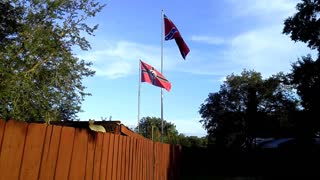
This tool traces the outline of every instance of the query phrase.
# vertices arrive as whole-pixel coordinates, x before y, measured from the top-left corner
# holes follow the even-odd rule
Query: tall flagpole
[[[162,8],[161,13],[161,74],[163,74],[163,49],[164,33],[164,23],[163,19],[164,13]],[[161,88],[161,142],[163,142],[163,128],[164,124],[163,123],[163,88]]]
[[[137,124],[137,128],[139,134],[140,130],[139,132],[140,129],[139,127],[140,115],[140,96],[141,82],[141,60],[139,60],[139,76],[138,80],[139,78],[138,93],[138,117],[137,121],[138,119]]]

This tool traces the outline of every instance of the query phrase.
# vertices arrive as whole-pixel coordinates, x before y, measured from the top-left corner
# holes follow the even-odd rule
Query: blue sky
[[[194,1],[176,0],[172,1],[148,0],[112,0],[106,2],[106,7],[95,18],[88,20],[89,25],[99,24],[99,28],[96,32],[94,37],[87,37],[92,46],[91,50],[84,52],[76,51],[77,57],[94,63],[92,67],[96,72],[95,77],[85,78],[83,82],[92,96],[88,96],[82,104],[83,112],[78,114],[81,120],[108,118],[112,115],[112,120],[119,120],[128,127],[133,127],[137,125],[137,117],[139,65],[139,59],[153,66],[160,71],[161,41],[161,28],[162,24],[161,13],[161,8],[170,20],[176,25],[185,41],[190,48],[190,52],[184,61],[174,41],[164,41],[164,76],[172,83],[171,92],[164,91],[164,119],[175,124],[179,132],[188,135],[204,136],[206,132],[199,122],[201,118],[198,112],[200,106],[205,100],[210,92],[217,92],[226,76],[232,73],[238,74],[244,69],[255,70],[262,73],[263,77],[268,77],[279,72],[290,72],[291,64],[300,57],[311,52],[304,43],[295,43],[287,36],[282,34],[284,20],[295,12],[295,6],[299,0],[208,0]],[[160,117],[160,88],[145,83],[141,83],[141,117],[149,116]]]

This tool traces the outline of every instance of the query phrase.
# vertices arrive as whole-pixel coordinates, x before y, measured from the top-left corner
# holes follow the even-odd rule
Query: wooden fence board
[[[52,132],[53,126],[49,125],[47,125],[43,144],[43,148],[41,156],[40,167],[39,174],[38,176],[39,180],[44,179],[48,179],[43,176],[46,175],[48,174],[43,172],[46,172],[47,164],[46,162],[49,154],[49,150],[51,139]]]
[[[23,156],[22,161],[20,176],[21,180],[27,179],[25,180],[37,180],[38,178],[40,166],[42,155],[44,140],[46,132],[46,124],[29,124],[27,133],[26,138]]]
[[[148,146],[148,161],[149,159],[148,163],[148,167],[149,167],[148,171],[148,175],[147,179],[150,180],[148,179],[153,179],[152,174],[153,163],[152,150],[152,141],[148,141],[147,148]]]
[[[42,157],[41,164],[39,179],[46,180],[51,180],[53,179],[55,174],[56,164],[58,157],[59,146],[62,127],[60,126],[48,126],[47,128],[45,140],[44,149]]]
[[[137,174],[138,172],[138,179],[141,180],[142,180],[142,171],[143,173],[142,168],[142,150],[141,141],[139,138],[138,143],[138,169],[139,167]]]
[[[135,161],[134,166],[135,167],[134,171],[135,177],[134,175],[135,180],[140,180],[139,177],[139,170],[140,172],[139,163],[139,151],[140,153],[138,143],[138,139],[136,139],[135,142],[135,150],[134,157]]]
[[[126,163],[125,165],[126,155],[125,151],[126,149],[126,137],[124,136],[120,136],[122,140],[121,147],[122,145],[121,154],[121,169],[120,176],[119,180],[124,180],[126,171]]]
[[[108,166],[107,171],[106,178],[107,180],[111,180],[112,179],[113,165],[113,158],[114,144],[115,136],[114,134],[110,134],[110,139],[109,146],[108,157],[107,168]]]
[[[73,180],[71,179],[78,180],[83,180],[85,177],[86,160],[88,139],[88,133],[86,129],[81,129],[77,128],[75,131],[74,139],[73,152],[71,160],[71,163],[69,177],[68,179]]]
[[[132,180],[133,178],[133,167],[134,169],[133,164],[133,155],[134,151],[133,153],[134,145],[134,139],[131,137],[129,137],[129,153],[130,151],[129,158],[129,162],[130,166],[129,171],[129,178],[127,179]]]
[[[70,165],[73,149],[74,140],[75,128],[67,127],[62,127],[62,129],[60,139],[59,150],[57,162],[56,166],[55,177],[56,180],[67,180],[68,178]]]
[[[119,171],[118,166],[118,157],[119,153],[118,155],[119,143],[119,135],[115,135],[114,140],[113,156],[113,163],[112,176],[112,180],[117,180],[117,171]]]
[[[146,168],[147,168],[145,163],[146,159],[145,143],[145,141],[141,141],[142,149],[142,180],[146,180]]]
[[[103,133],[97,133],[97,136],[94,155],[93,174],[93,179],[99,180],[100,179],[100,175],[101,159],[102,148],[103,138]]]
[[[6,123],[6,121],[0,119],[0,153],[1,155],[1,150],[3,137],[5,129]]]
[[[137,163],[137,153],[138,155],[137,150],[137,139],[131,139],[133,140],[132,143],[133,143],[132,146],[133,151],[132,155],[133,153],[132,158],[133,158],[132,169],[132,179],[134,180],[138,180],[137,177],[137,170],[138,172]]]
[[[93,178],[93,171],[94,157],[95,147],[96,135],[98,135],[89,131],[90,133],[89,132],[88,136],[87,153],[86,166],[85,180],[92,180]]]
[[[0,179],[3,180],[14,180],[19,178],[19,177],[21,162],[23,155],[25,140],[28,125],[29,124],[15,121],[9,121],[6,125],[5,131],[3,137],[2,148],[0,156],[0,168],[1,172]]]
[[[155,143],[153,144],[154,148],[153,146],[154,150],[154,154],[153,152],[154,160],[154,179],[157,180],[158,180],[158,172],[157,157],[157,143]]]
[[[14,179],[39,179],[43,180],[64,179],[82,179],[90,180],[94,179],[136,180],[171,180],[178,178],[179,163],[181,152],[180,146],[164,144],[157,142],[153,142],[144,138],[128,136],[117,135],[109,133],[98,133],[86,130],[70,127],[32,123],[30,124],[20,122],[12,121],[7,122],[0,120],[0,180]]]
[[[101,158],[100,175],[100,179],[102,180],[105,180],[106,179],[106,175],[108,166],[107,167],[108,159],[108,154],[110,138],[110,134],[109,133],[106,133],[104,134],[103,135],[102,153]]]
[[[124,151],[125,155],[125,160],[124,162],[125,166],[125,170],[123,176],[122,180],[123,179],[124,180],[128,180],[129,178],[130,161],[129,159],[130,155],[130,141],[129,137],[124,137],[125,139],[125,143],[124,147],[125,147]]]
[[[118,162],[117,167],[117,180],[121,180],[122,164],[123,155],[122,157],[123,142],[123,137],[121,136],[119,136],[119,146],[118,153],[118,157],[117,164]]]

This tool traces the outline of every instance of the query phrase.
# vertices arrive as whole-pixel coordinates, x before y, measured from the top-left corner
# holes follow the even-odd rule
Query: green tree
[[[151,139],[153,138],[154,141],[161,141],[161,132],[162,122],[161,118],[151,117],[144,117],[140,120],[139,125],[139,133],[145,137]],[[178,132],[176,129],[176,126],[172,123],[168,122],[164,120],[163,123],[163,142],[173,144],[177,144],[177,140]],[[137,127],[135,130],[137,131]],[[152,133],[153,131],[153,135]]]
[[[320,88],[320,19],[319,15],[320,11],[320,0],[302,0],[302,2],[298,3],[296,7],[297,11],[293,16],[289,17],[285,20],[284,25],[283,33],[290,36],[293,41],[300,41],[306,43],[310,48],[318,51],[318,57],[314,61],[310,55],[305,56],[300,59],[292,65],[291,83],[297,87],[297,94],[301,97],[304,115],[298,117],[305,117],[301,119],[295,121],[299,121],[299,127],[301,127],[305,135],[309,136],[314,136],[314,133],[320,130],[320,122],[316,118],[320,109],[320,94],[319,96]]]
[[[1,11],[0,18],[0,48],[4,47],[4,46],[8,41],[10,38],[14,38],[15,33],[16,34],[19,27],[20,26],[18,21],[21,17],[22,14],[21,9],[22,8],[15,8],[11,5],[9,1],[1,1],[0,4],[0,13]]]
[[[223,85],[221,85],[219,92],[209,94],[209,96],[201,106],[199,112],[203,119],[200,121],[208,132],[210,143],[214,142],[218,147],[231,147],[238,148],[244,145],[247,147],[251,147],[253,138],[259,136],[273,136],[278,133],[276,132],[280,122],[289,120],[289,112],[295,111],[297,109],[298,103],[291,86],[287,84],[287,79],[285,75],[281,73],[264,80],[259,72],[244,70],[240,76],[234,74],[227,76],[226,80]]]
[[[12,119],[32,121],[71,120],[77,117],[77,113],[81,110],[80,106],[81,102],[85,96],[91,94],[84,92],[85,88],[82,84],[82,78],[88,76],[92,76],[95,72],[89,69],[91,63],[86,62],[77,58],[71,49],[78,47],[82,50],[88,50],[91,46],[84,36],[85,34],[92,35],[98,26],[89,27],[85,22],[88,18],[95,16],[104,6],[94,0],[58,0],[54,1],[48,0],[16,0],[9,3],[0,2],[1,14],[1,31],[0,36],[1,40],[0,63],[0,118],[5,119]],[[3,26],[4,23],[9,26]]]
[[[207,147],[207,137],[188,136],[186,136],[183,134],[179,134],[177,138],[177,144],[179,144],[184,147],[200,147],[204,148]]]
[[[179,134],[178,137],[178,144],[179,144],[184,147],[191,147],[192,145],[188,137],[183,134]]]
[[[300,41],[308,44],[308,46],[312,49],[316,49],[320,52],[320,22],[319,18],[320,6],[320,1],[318,0],[302,0],[302,2],[298,3],[296,7],[296,8],[298,12],[293,15],[294,16],[289,17],[285,20],[284,25],[283,33],[290,36],[293,41]]]

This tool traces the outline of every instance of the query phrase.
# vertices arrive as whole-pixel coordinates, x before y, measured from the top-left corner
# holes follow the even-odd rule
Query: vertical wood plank
[[[159,163],[159,152],[158,154],[159,150],[159,143],[157,143],[159,142],[155,143],[155,174],[156,178],[154,179],[158,180],[160,179],[159,174],[160,170]]]
[[[6,121],[0,119],[0,153],[1,155],[2,144],[4,132],[5,131]]]
[[[148,148],[148,161],[149,159],[148,164],[148,168],[149,166],[148,171],[148,175],[147,179],[150,180],[148,179],[153,179],[152,176],[152,169],[153,165],[152,161],[153,163],[152,150],[152,141],[148,141],[148,146],[147,144]]]
[[[70,164],[72,155],[73,147],[74,142],[75,128],[69,127],[62,127],[62,129],[60,139],[59,150],[57,162],[56,166],[55,177],[56,180],[66,180],[68,179]]]
[[[115,136],[114,134],[110,134],[110,138],[109,147],[108,155],[107,170],[106,178],[107,180],[111,180],[112,179],[113,165],[113,159],[114,143]]]
[[[164,151],[164,146],[165,145],[161,144],[161,154],[160,152],[161,158],[161,163],[162,161],[161,166],[161,178],[164,179],[165,179],[165,170],[166,172],[165,167],[166,162],[164,156],[165,152]]]
[[[129,153],[130,151],[129,158],[129,173],[128,177],[130,177],[127,179],[132,180],[133,178],[133,147],[134,145],[133,138],[129,137]]]
[[[143,179],[146,180],[147,178],[147,167],[148,169],[147,165],[146,161],[147,163],[147,157],[146,144],[146,140],[143,140],[142,143],[143,147],[142,151],[143,149],[142,153],[143,165]]]
[[[133,180],[137,180],[137,140],[136,138],[132,138],[132,178]]]
[[[93,176],[93,172],[94,156],[95,149],[96,133],[92,133],[91,131],[88,131],[88,137],[87,152],[86,167],[85,176],[85,180],[92,180]]]
[[[117,180],[121,180],[122,164],[123,155],[122,157],[123,142],[123,137],[121,136],[119,136],[119,144],[118,153],[117,168]]]
[[[145,144],[145,140],[143,140],[141,141],[142,145],[142,149],[141,153],[142,152],[141,156],[142,162],[142,179],[145,180],[146,180],[146,167],[147,169],[146,164],[146,155]]]
[[[103,136],[102,152],[101,159],[100,174],[100,178],[101,180],[105,180],[106,178],[107,169],[108,157],[109,146],[110,138],[110,134],[108,133],[104,133]]]
[[[130,154],[130,141],[129,137],[125,137],[125,151],[124,149],[125,153],[124,151],[125,155],[125,172],[123,178],[123,180],[128,180],[129,178],[130,159],[129,161]]]
[[[94,155],[93,173],[93,179],[99,180],[100,179],[100,175],[101,159],[102,146],[103,140],[103,133],[97,133],[97,136]]]
[[[141,154],[142,154],[141,150],[142,152],[141,147],[141,141],[142,140],[138,139],[138,156],[137,154],[138,159],[138,163],[137,168],[138,166],[137,175],[137,179],[142,180],[142,172],[141,174],[142,170],[141,172],[142,168],[141,166],[142,164],[142,159]]]
[[[51,125],[47,127],[46,135],[44,145],[44,149],[41,161],[40,173],[39,178],[41,180],[51,180],[54,178],[56,163],[58,158],[58,154],[60,139],[62,126],[53,126]]]
[[[25,138],[27,131],[28,124],[11,120],[7,122],[5,130],[3,137],[2,148],[0,156],[0,173],[1,171],[0,179],[3,180],[14,180],[19,178],[19,177],[21,162],[23,154],[25,142]]]
[[[71,164],[70,168],[69,177],[68,179],[73,180],[71,179],[78,180],[83,180],[85,177],[86,160],[88,139],[88,131],[85,129],[81,129],[77,128],[76,130],[75,128],[74,142],[73,151],[71,160]]]
[[[25,180],[23,179],[30,180],[37,180],[38,178],[41,160],[42,153],[43,149],[43,145],[46,132],[46,124],[41,124],[31,123],[33,124],[29,124],[27,133],[23,156],[22,161],[20,176],[20,179]]]
[[[119,179],[124,180],[125,180],[126,172],[126,171],[127,167],[126,169],[127,164],[126,161],[127,163],[126,150],[127,150],[126,143],[127,137],[123,136],[121,136],[123,140],[122,145],[122,151],[121,166],[121,178]]]
[[[119,153],[118,155],[119,143],[119,135],[115,135],[114,137],[114,141],[113,156],[113,161],[112,176],[112,180],[117,180],[117,174],[118,168],[117,170],[118,164],[118,157]]]

